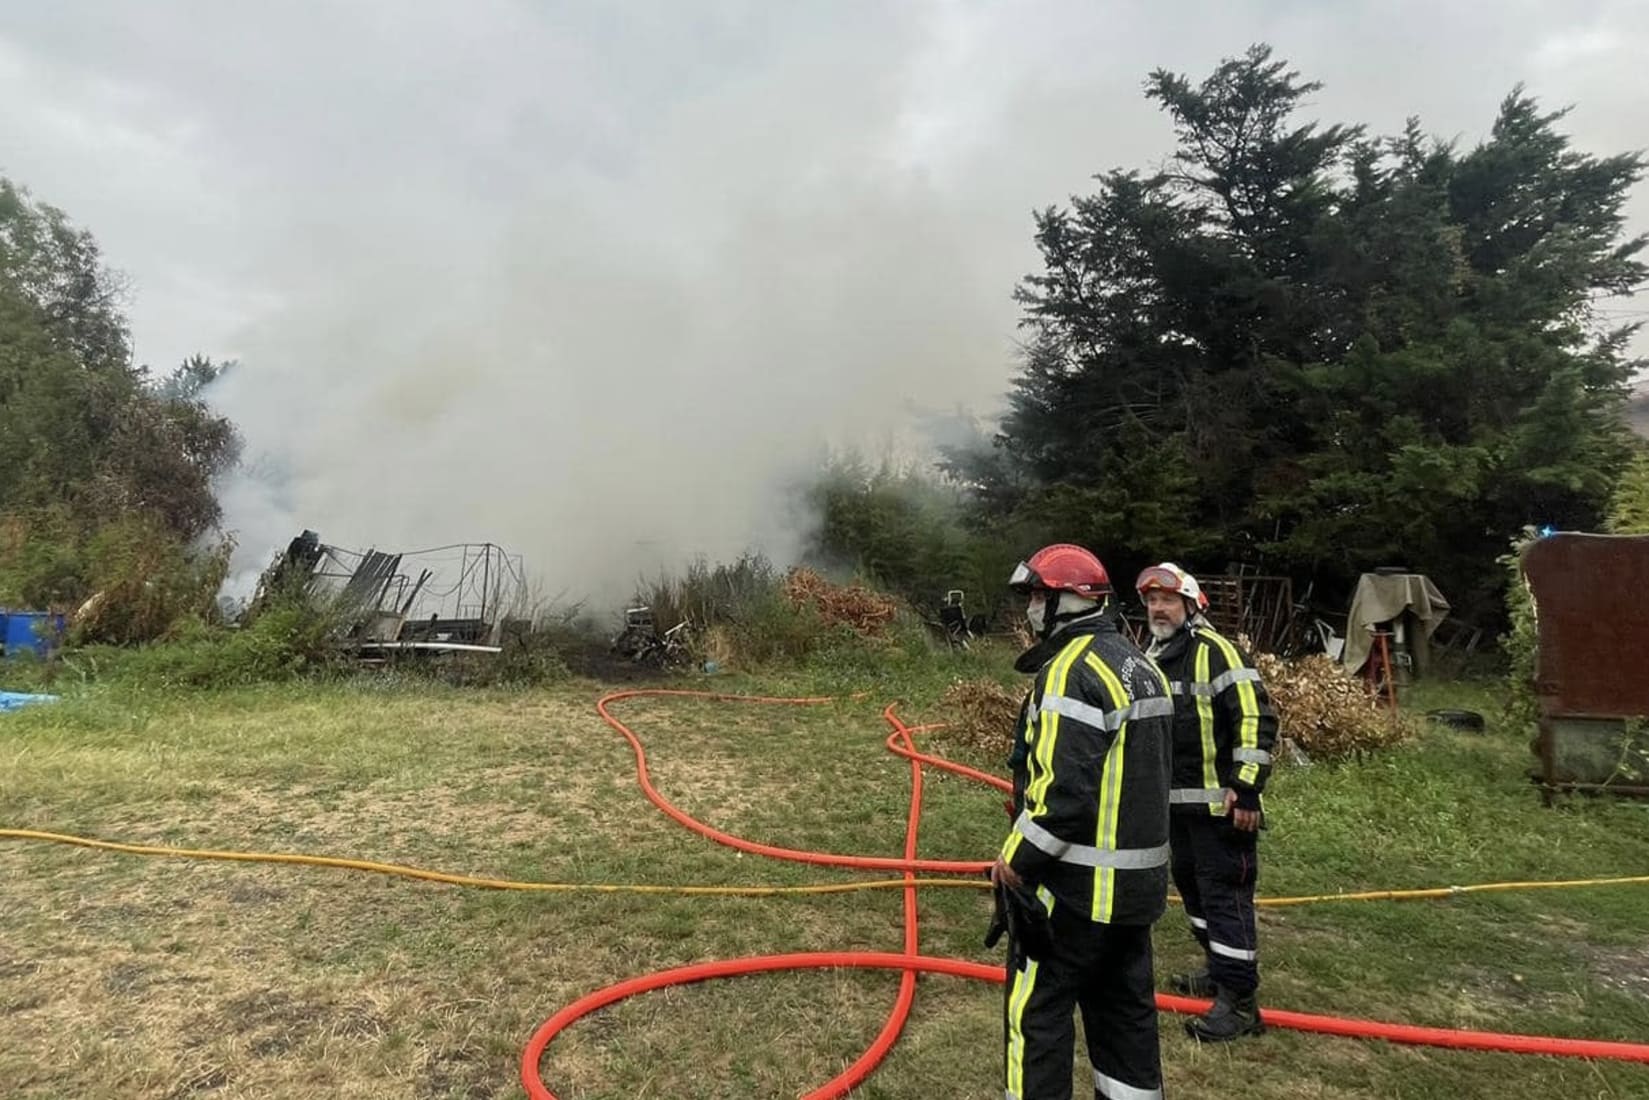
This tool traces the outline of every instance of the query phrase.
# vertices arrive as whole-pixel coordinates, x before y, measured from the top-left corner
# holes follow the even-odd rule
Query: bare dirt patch
[[[1586,950],[1591,963],[1591,970],[1597,981],[1607,987],[1629,995],[1649,1001],[1649,947],[1604,948],[1593,947]]]

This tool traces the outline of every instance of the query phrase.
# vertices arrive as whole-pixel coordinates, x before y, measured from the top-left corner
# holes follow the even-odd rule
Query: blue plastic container
[[[64,616],[42,612],[12,611],[0,613],[0,642],[7,657],[19,655],[24,651],[32,652],[40,657],[45,657],[58,646],[65,624]]]

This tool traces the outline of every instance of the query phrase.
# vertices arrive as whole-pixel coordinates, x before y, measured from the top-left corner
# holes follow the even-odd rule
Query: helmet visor
[[[1162,566],[1152,566],[1143,571],[1136,580],[1136,591],[1143,593],[1152,589],[1159,589],[1182,595],[1184,586],[1183,578],[1172,570]]]
[[[1025,562],[1021,561],[1016,566],[1009,580],[1009,586],[1012,590],[1023,592],[1039,585],[1041,581],[1040,575]]]

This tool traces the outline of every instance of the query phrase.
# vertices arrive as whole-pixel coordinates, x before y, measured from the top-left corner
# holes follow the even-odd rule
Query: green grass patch
[[[518,1051],[540,1019],[617,978],[705,959],[780,951],[899,947],[898,893],[759,900],[476,892],[327,870],[158,861],[7,841],[0,848],[0,1073],[8,1096],[515,1097]],[[595,684],[511,690],[355,680],[198,691],[146,689],[127,680],[68,686],[65,702],[0,718],[0,824],[168,844],[345,854],[504,877],[596,882],[803,883],[855,876],[736,854],[679,829],[640,797],[629,747],[594,715]],[[1649,1037],[1649,952],[1642,940],[1644,886],[1404,902],[1341,902],[1263,912],[1263,1002],[1282,1007],[1435,1025],[1631,1040]],[[1489,687],[1426,685],[1410,694],[1414,707],[1471,706],[1491,718],[1481,735],[1431,727],[1415,742],[1359,762],[1279,769],[1262,851],[1262,895],[1649,873],[1649,805],[1581,797],[1545,809],[1528,781],[1526,736],[1499,726]],[[935,656],[893,643],[872,661],[861,648],[823,649],[786,677],[698,677],[696,686],[787,695],[866,690],[869,697],[802,709],[640,698],[619,707],[646,743],[655,783],[682,808],[722,828],[766,842],[863,854],[898,855],[908,801],[908,765],[885,752],[881,707],[895,698],[910,719],[924,719],[953,678],[1004,675],[1004,652]],[[892,974],[802,974],[738,980],[643,997],[579,1023],[552,1048],[544,1073],[567,1098],[798,1096],[851,1061],[880,1027],[898,982]],[[1271,1096],[1340,1098],[1539,1095],[1649,1096],[1649,1067],[1453,1053],[1281,1033],[1228,1050],[1200,1050],[1163,1018],[1168,1085],[1177,1097]],[[891,1099],[998,1095],[999,989],[934,977],[922,981],[910,1029],[862,1095]],[[997,795],[961,780],[929,776],[920,852],[936,858],[988,858],[1007,824]],[[984,960],[985,895],[936,891],[921,896],[923,952]],[[1194,961],[1189,933],[1173,910],[1156,935],[1162,974]]]

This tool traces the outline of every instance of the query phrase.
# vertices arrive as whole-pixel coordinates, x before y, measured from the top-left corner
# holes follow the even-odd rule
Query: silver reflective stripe
[[[1223,802],[1229,790],[1223,788],[1215,789],[1189,789],[1181,788],[1170,790],[1169,801],[1173,804],[1186,804]]]
[[[1197,929],[1206,931],[1208,927],[1208,923],[1206,919],[1194,916],[1188,916],[1189,921],[1192,926]]]
[[[1041,710],[1061,715],[1102,730],[1114,730],[1120,726],[1120,720],[1114,725],[1110,724],[1113,713],[1072,698],[1054,695],[1045,695],[1041,703]]]
[[[1054,695],[1043,697],[1040,710],[1062,715],[1098,729],[1115,732],[1126,722],[1136,719],[1173,716],[1174,709],[1171,698],[1157,696],[1139,700],[1126,707],[1108,711],[1068,697]]]
[[[1146,870],[1165,865],[1169,860],[1170,846],[1166,843],[1150,848],[1124,849],[1104,849],[1082,845],[1073,845],[1062,861],[1090,867],[1123,870]]]
[[[1095,1069],[1094,1074],[1094,1086],[1097,1093],[1108,1100],[1163,1100],[1164,1095],[1161,1088],[1144,1089],[1124,1083]]]
[[[1267,765],[1272,763],[1272,754],[1263,750],[1244,748],[1235,748],[1232,753],[1234,762]]]
[[[1055,836],[1030,818],[1027,813],[1023,811],[1013,827],[1031,844],[1048,855],[1062,860],[1072,844]]]
[[[1064,862],[1082,866],[1123,870],[1137,870],[1150,869],[1165,864],[1169,857],[1169,846],[1165,844],[1150,848],[1128,849],[1106,849],[1072,843],[1058,838],[1029,817],[1026,813],[1022,813],[1014,827],[1027,841],[1046,854]]]
[[[1207,683],[1189,682],[1175,682],[1171,684],[1172,694],[1198,697],[1215,697],[1234,684],[1241,682],[1257,682],[1261,679],[1257,670],[1250,668],[1239,668],[1230,670],[1217,676]]]
[[[1132,719],[1140,719],[1164,717],[1169,718],[1173,717],[1175,710],[1172,700],[1166,697],[1156,696],[1136,701],[1127,709],[1132,713],[1128,716]]]
[[[1252,962],[1257,960],[1257,951],[1243,950],[1209,939],[1209,950],[1216,954],[1233,959]]]
[[[1240,682],[1258,682],[1260,678],[1259,673],[1253,668],[1244,667],[1229,670],[1214,678],[1208,686],[1212,689],[1213,694],[1217,695],[1229,687]]]

